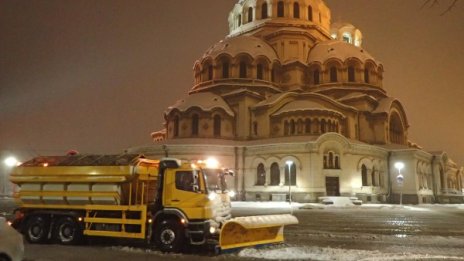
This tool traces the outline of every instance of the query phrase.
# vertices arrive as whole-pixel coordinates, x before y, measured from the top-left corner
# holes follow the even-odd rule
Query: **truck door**
[[[185,206],[192,202],[193,205],[194,201],[195,195],[198,195],[199,188],[198,175],[196,171],[188,170],[174,170],[166,177],[165,194],[165,206],[167,207],[171,206],[173,207],[177,206],[181,204]]]

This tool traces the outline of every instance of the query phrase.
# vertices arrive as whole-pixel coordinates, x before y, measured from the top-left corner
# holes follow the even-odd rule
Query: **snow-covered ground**
[[[294,244],[279,245],[262,248],[252,248],[244,249],[236,253],[213,257],[211,259],[220,259],[233,260],[237,259],[286,260],[315,260],[366,261],[411,260],[464,260],[464,239],[462,238],[435,236],[409,236],[405,239],[397,236],[397,240],[407,240],[411,244],[418,244],[417,251],[412,251],[409,247],[406,253],[403,248],[395,247],[390,247],[385,251],[373,250],[351,249],[349,245],[344,248],[313,246]],[[373,210],[384,211],[398,210],[408,212],[426,212],[439,211],[444,208],[454,210],[464,210],[464,205],[409,205],[375,204],[353,205],[342,199],[335,199],[332,205],[327,205],[315,203],[311,203],[305,204],[292,202],[291,205],[287,202],[232,202],[234,216],[253,215],[260,215],[295,212],[314,209],[319,210],[331,209],[350,210],[357,210],[361,212]],[[317,235],[322,238],[328,238],[343,237],[343,240],[349,241],[354,239],[370,241],[368,240],[386,241],[390,240],[396,236],[359,234],[353,235],[343,235],[331,233]],[[435,254],[422,253],[425,251],[418,245],[455,246],[453,249],[463,247],[462,253]],[[141,253],[145,251],[140,249],[127,247],[112,247],[113,250],[128,252],[136,252]],[[177,254],[175,258],[181,258]],[[155,251],[153,254],[157,255]]]
[[[51,244],[39,245],[26,245],[26,261],[89,260],[110,260],[114,261],[125,260],[227,260],[352,260],[464,260],[464,205],[455,204],[445,205],[408,205],[372,204],[354,205],[342,200],[335,200],[333,205],[328,205],[313,203],[307,204],[292,202],[291,207],[288,202],[232,202],[234,216],[253,215],[261,215],[293,212],[300,219],[300,224],[285,228],[286,244],[254,249],[255,248],[244,249],[236,253],[213,256],[202,254],[162,254],[159,250],[129,244],[122,246],[110,243],[78,246],[64,246]],[[4,201],[0,201],[0,208],[6,205]]]
[[[285,246],[260,249],[244,249],[238,253],[238,257],[272,260],[464,260],[464,220],[461,227],[455,227],[457,235],[450,236],[422,235],[418,229],[418,235],[404,234],[401,231],[397,234],[374,234],[354,231],[326,232],[323,229],[316,231],[301,226],[294,229],[301,231],[302,237],[292,241],[299,242]],[[327,211],[341,215],[348,213],[356,213],[360,216],[370,213],[383,213],[388,217],[391,212],[399,213],[399,217],[394,217],[394,222],[401,224],[401,222],[408,222],[411,216],[420,218],[424,214],[428,215],[426,219],[430,219],[430,222],[436,222],[429,217],[434,217],[445,210],[455,215],[460,215],[464,218],[464,204],[437,205],[432,204],[424,205],[365,204],[360,206],[351,204],[345,200],[336,200],[330,205],[312,203],[308,204],[292,203],[290,208],[289,202],[233,202],[233,212],[235,216],[252,214],[261,215],[272,213],[289,213],[291,209],[298,216],[305,215],[309,211],[318,211],[310,213],[318,214]],[[343,245],[343,247],[321,246],[316,246],[305,243],[307,238],[312,236],[317,238],[307,242],[327,241],[329,246],[333,243]],[[363,244],[370,245],[363,249]],[[293,236],[287,234],[287,239]],[[404,213],[404,220],[400,219]],[[445,218],[442,222],[447,222]],[[347,242],[342,244],[339,242]]]
[[[238,255],[242,257],[263,259],[270,260],[319,260],[324,261],[328,260],[353,261],[378,261],[401,260],[464,260],[464,257],[460,256],[428,255],[430,254],[398,253],[387,253],[378,251],[358,250],[324,247],[301,247],[289,246],[289,247],[266,249],[255,249],[251,248],[242,250]]]
[[[445,208],[459,210],[464,210],[464,204],[432,204],[410,205],[384,204],[371,204],[355,205],[346,201],[346,200],[333,198],[333,204],[327,205],[320,203],[315,203],[279,202],[267,201],[263,202],[243,201],[232,201],[232,208],[233,216],[262,215],[282,213],[291,213],[289,212],[305,209],[331,209],[335,208],[342,209],[367,209],[390,210],[394,209],[397,210],[424,211],[426,212],[431,211],[437,211]]]

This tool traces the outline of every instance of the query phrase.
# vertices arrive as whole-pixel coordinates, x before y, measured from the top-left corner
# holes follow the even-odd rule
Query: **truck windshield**
[[[208,191],[223,192],[227,190],[227,186],[224,173],[221,169],[203,169],[205,176],[208,189]]]

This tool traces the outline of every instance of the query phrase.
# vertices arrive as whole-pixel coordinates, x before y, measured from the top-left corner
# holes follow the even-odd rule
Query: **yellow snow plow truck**
[[[142,239],[155,243],[160,250],[166,252],[180,252],[187,245],[202,245],[212,247],[216,252],[251,246],[283,242],[283,225],[299,223],[293,215],[274,215],[231,218],[231,207],[230,198],[225,187],[225,177],[231,172],[215,167],[208,167],[205,162],[185,162],[170,158],[159,160],[147,159],[139,155],[87,155],[45,156],[37,157],[14,168],[10,177],[11,181],[19,186],[19,191],[16,195],[19,206],[13,226],[24,234],[29,243],[42,243],[52,241],[64,244],[75,244],[85,236],[97,236]]]

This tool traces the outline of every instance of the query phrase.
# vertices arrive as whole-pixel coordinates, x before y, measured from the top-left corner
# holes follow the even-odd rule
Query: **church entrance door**
[[[339,185],[339,177],[326,177],[326,195],[329,196],[340,196]]]

